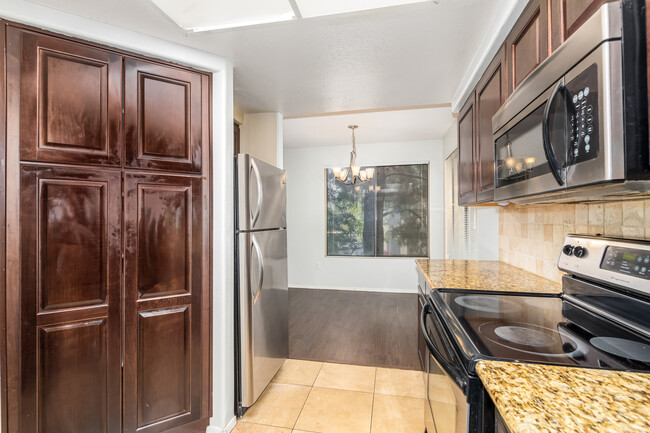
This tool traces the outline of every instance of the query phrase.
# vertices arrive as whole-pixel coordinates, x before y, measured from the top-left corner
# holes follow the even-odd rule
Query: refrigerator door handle
[[[250,213],[251,223],[251,228],[253,228],[259,218],[261,210],[263,197],[263,187],[259,170],[255,161],[251,158],[250,162],[252,170],[250,171],[250,175],[255,175],[258,193],[257,200],[254,213],[252,210],[252,208],[249,204],[249,209],[251,209],[251,215]]]
[[[256,304],[260,296],[263,285],[264,279],[264,267],[263,258],[262,254],[261,249],[255,235],[252,235],[252,242],[251,249],[254,250],[258,258],[259,281],[257,291],[253,296],[253,304]],[[251,256],[252,252],[251,250]]]

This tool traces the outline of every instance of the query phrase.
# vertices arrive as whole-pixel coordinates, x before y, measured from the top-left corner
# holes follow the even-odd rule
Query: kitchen
[[[433,1],[330,16],[292,2],[292,21],[252,25],[249,30],[199,32],[185,22],[173,22],[174,7],[164,2],[80,2],[11,0],[1,6],[3,131],[3,266],[2,431],[328,432],[333,431],[645,431],[649,430],[647,288],[645,262],[649,232],[646,21],[643,1]],[[233,218],[242,177],[232,158],[237,153],[252,154],[258,161],[287,170],[277,178],[286,189],[286,220],[258,230],[286,230],[288,306],[288,347],[268,362],[275,365],[250,403],[237,407],[242,370],[240,289],[259,282],[251,302],[263,300],[278,272],[264,266],[262,234],[250,232]],[[313,60],[339,54],[331,70],[316,61],[292,60],[309,52],[272,51],[262,40],[276,42],[300,27]],[[401,76],[394,61],[376,55],[366,42],[375,40],[411,66],[394,94],[386,81]],[[441,43],[428,59],[416,53],[468,23],[474,31]],[[258,184],[251,218],[263,222],[264,200]],[[496,318],[505,323],[485,341],[480,334]],[[359,42],[353,52],[331,48],[347,38]],[[246,261],[256,256],[249,281],[240,283]],[[263,390],[293,390],[289,401],[280,392],[265,398]],[[242,249],[235,239],[247,236],[255,247]],[[235,42],[252,51],[248,56],[232,50]],[[424,79],[435,68],[438,79]]]

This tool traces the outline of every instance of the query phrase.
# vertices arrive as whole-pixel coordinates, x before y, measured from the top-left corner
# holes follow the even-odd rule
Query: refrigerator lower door
[[[288,295],[287,240],[286,229],[239,233],[239,271],[240,337],[241,405],[246,408],[254,403],[280,368],[288,356]]]

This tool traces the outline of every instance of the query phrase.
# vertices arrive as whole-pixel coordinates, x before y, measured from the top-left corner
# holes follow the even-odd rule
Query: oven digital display
[[[638,277],[650,280],[650,251],[646,251],[637,249],[609,246],[606,250],[600,268],[619,273]]]

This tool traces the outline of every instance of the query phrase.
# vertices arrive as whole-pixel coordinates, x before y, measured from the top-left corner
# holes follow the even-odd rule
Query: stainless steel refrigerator
[[[235,185],[236,211],[235,280],[236,285],[235,296],[236,371],[237,379],[235,400],[237,415],[242,416],[246,409],[256,401],[288,356],[288,290],[285,171],[246,154],[236,156]]]

